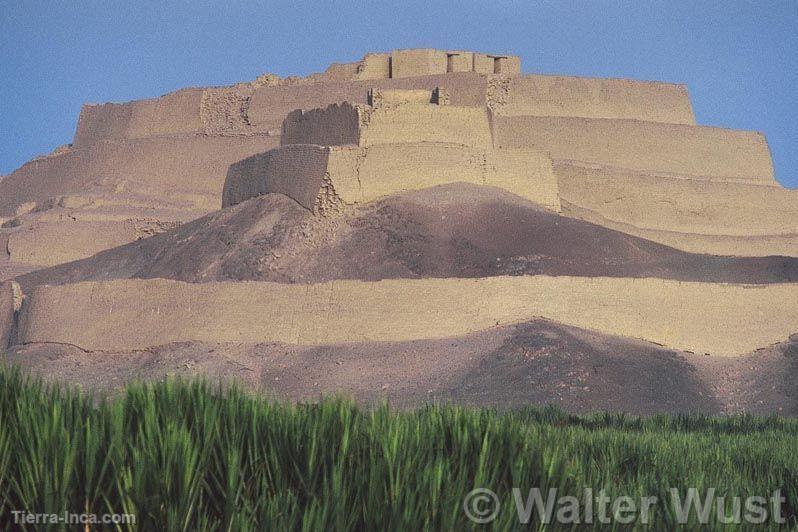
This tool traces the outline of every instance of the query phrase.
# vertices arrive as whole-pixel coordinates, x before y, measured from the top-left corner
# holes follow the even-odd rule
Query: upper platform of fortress
[[[308,110],[346,101],[352,104],[366,104],[368,89],[429,89],[444,87],[451,98],[452,105],[490,108],[494,114],[505,116],[551,116],[639,120],[653,122],[695,125],[695,118],[685,85],[656,82],[522,74],[518,56],[426,49],[412,49],[368,54],[358,62],[331,65],[324,73],[302,77],[281,78],[267,73],[250,82],[224,87],[183,89],[157,98],[124,103],[91,104],[83,106],[73,144],[77,149],[104,140],[136,139],[163,136],[208,134],[215,135],[278,135],[285,115],[296,109]]]

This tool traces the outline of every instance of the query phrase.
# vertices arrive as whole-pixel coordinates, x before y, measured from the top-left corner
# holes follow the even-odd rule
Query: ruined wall
[[[195,133],[246,135],[278,130],[284,117],[295,109],[307,110],[345,101],[355,104],[367,104],[367,93],[370,87],[431,90],[440,84],[450,95],[452,105],[485,106],[488,82],[501,87],[490,96],[493,112],[507,116],[529,115],[538,116],[576,116],[596,118],[626,118],[651,121],[691,124],[695,122],[686,88],[681,85],[623,80],[533,75],[503,77],[489,80],[471,71],[475,60],[479,72],[492,76],[495,66],[493,57],[467,52],[459,52],[446,58],[447,65],[439,74],[389,80],[390,63],[388,54],[376,54],[365,63],[367,67],[353,79],[328,73],[318,80],[295,84],[258,82],[238,84],[230,87],[185,89],[158,98],[117,104],[87,105],[82,108],[74,141],[75,147],[85,147],[101,140],[145,138],[155,136]]]
[[[129,243],[142,236],[138,230],[135,222],[131,220],[102,220],[90,221],[66,219],[59,222],[37,222],[8,235],[7,247],[11,260],[41,266],[52,266],[88,257],[101,251]]]
[[[81,111],[73,143],[74,147],[86,147],[101,140],[118,139],[132,139],[156,136],[199,132],[203,130],[200,113],[203,90],[197,88],[177,91],[154,99],[140,100],[119,104],[112,103],[84,105]]]
[[[478,73],[483,74],[495,74],[495,62],[493,58],[485,54],[479,53],[473,53],[473,70]]]
[[[466,51],[449,51],[447,54],[447,71],[452,72],[469,72],[474,71],[474,52]]]
[[[272,74],[265,74],[255,80],[225,87],[187,88],[155,98],[122,103],[90,104],[82,108],[73,143],[75,147],[85,147],[102,140],[134,139],[168,135],[199,134],[244,135],[276,131],[287,114],[295,109],[307,110],[341,102],[366,103],[366,92],[370,87],[431,89],[437,86],[445,86],[451,90],[453,105],[485,105],[485,78],[474,72],[474,53],[460,52],[453,56],[469,62],[468,66],[459,63],[450,71],[448,52],[428,49],[416,49],[373,54],[367,54],[360,62],[333,64],[323,73],[282,79]],[[520,59],[512,56],[502,57],[494,64],[494,58],[482,54],[492,74],[497,67],[504,73],[519,73]]]
[[[461,182],[498,187],[554,210],[560,209],[556,178],[547,154],[530,150],[508,150],[497,153],[455,144],[433,143],[383,144],[365,147],[347,146],[327,148],[313,145],[288,145],[247,159],[230,167],[223,196],[223,207],[230,206],[262,194],[274,192],[285,194],[310,210],[314,208],[317,195],[325,191],[335,193],[335,199],[348,204],[361,203],[409,190],[417,190],[448,183]]]
[[[432,91],[423,89],[371,89],[369,95],[369,100],[368,104],[373,107],[378,107],[386,105],[390,105],[410,103],[423,104],[440,103],[437,99],[440,92],[438,89]]]
[[[321,76],[325,79],[332,81],[342,81],[355,79],[360,69],[360,63],[356,62],[349,63],[332,63]]]
[[[672,174],[772,186],[779,186],[774,177],[770,152],[764,136],[760,133],[708,127],[623,120],[611,120],[563,117],[494,117],[494,128],[497,147],[534,147],[549,152],[553,159],[573,160],[651,173]]]
[[[248,115],[250,100],[254,87],[249,85],[218,88],[208,88],[203,91],[200,106],[201,132],[208,134],[221,135],[244,135],[253,133]]]
[[[298,110],[289,114],[283,124],[281,139],[281,145],[300,144],[312,144],[328,146],[349,145],[369,146],[384,144],[415,143],[425,142],[458,144],[486,149],[491,148],[493,143],[487,111],[483,108],[455,106],[408,102],[387,104],[377,107],[360,106],[354,107],[347,103],[331,105],[324,109],[316,109],[305,112]]]
[[[774,187],[722,181],[688,179],[664,175],[636,173],[619,169],[564,163],[558,163],[555,167],[559,182],[561,197],[569,203],[595,212],[605,218],[642,228],[696,234],[739,236],[798,234],[798,192]]]
[[[353,79],[382,79],[391,78],[395,79],[442,74],[449,72],[475,72],[483,74],[519,75],[521,68],[519,56],[486,54],[459,50],[419,49],[396,49],[390,53],[368,54],[357,65],[357,71]]]
[[[347,203],[369,202],[378,198],[405,191],[422,189],[447,183],[462,182],[498,187],[554,210],[559,210],[557,183],[553,173],[550,159],[542,152],[509,150],[501,153],[487,152],[458,145],[446,144],[403,144],[399,145],[381,145],[364,148],[344,148],[331,150],[328,175],[339,198]]]
[[[281,145],[298,144],[313,144],[325,146],[344,145],[351,144],[358,145],[360,140],[360,114],[358,110],[347,102],[340,104],[334,104],[323,109],[315,109],[308,111],[296,110],[288,114],[283,123],[280,141]]]
[[[323,108],[336,103],[347,102],[353,105],[366,105],[368,101],[368,93],[370,89],[419,89],[432,90],[438,87],[445,88],[449,96],[450,104],[454,106],[485,107],[487,84],[485,77],[470,72],[413,78],[397,79],[383,79],[290,86],[265,86],[256,89],[251,97],[248,116],[253,128],[258,131],[279,131],[283,120],[289,113],[297,109],[308,110],[316,108]]]
[[[406,50],[394,50],[391,55],[391,78],[403,78],[447,73],[447,55],[444,51],[433,49],[406,49]]]
[[[365,80],[368,79],[387,79],[391,77],[391,53],[370,53],[365,55],[362,61],[358,63],[355,75],[357,79]]]
[[[188,136],[132,140],[112,142],[100,142],[83,149],[74,149],[60,155],[31,161],[4,179],[0,185],[0,216],[12,216],[20,205],[27,202],[41,202],[60,195],[80,192],[97,181],[113,182],[120,186],[187,202],[187,207],[200,207],[209,211],[217,209],[228,169],[231,164],[251,155],[276,147],[279,139],[271,137],[232,137]]]
[[[193,198],[174,194],[131,192],[125,183],[99,180],[75,195],[54,197],[42,202],[21,207],[18,214],[0,232],[0,247],[12,264],[44,267],[85,258],[106,249],[125,244],[169,229],[184,221],[195,219],[207,213],[207,209],[187,203]],[[9,268],[0,267],[7,274],[12,273]]]
[[[492,108],[497,115],[512,116],[569,116],[593,118],[631,119],[658,122],[695,125],[695,119],[686,85],[617,79],[607,79],[538,75],[525,75],[510,78],[506,82],[505,94],[495,97],[498,102]]]
[[[521,73],[521,64],[520,57],[516,56],[494,56],[494,73],[502,75],[517,75]]]
[[[487,160],[488,168],[488,177],[485,184],[503,188],[512,193],[556,211],[561,212],[559,184],[553,169],[551,159],[546,153],[530,149],[505,149],[489,152]]]
[[[360,146],[368,146],[381,144],[433,142],[459,144],[485,149],[492,148],[493,142],[486,108],[465,107],[448,105],[429,105],[408,103],[399,105],[363,109],[364,118],[361,122]]]
[[[596,212],[571,203],[565,199],[561,199],[562,211],[567,216],[579,219],[688,252],[725,256],[757,257],[778,256],[798,257],[798,233],[785,234],[742,236],[690,233],[641,228],[633,225],[605,218]]]
[[[345,203],[362,203],[403,191],[420,189],[459,181],[484,185],[486,174],[484,153],[463,146],[447,144],[400,144],[396,145],[380,145],[367,148],[333,150],[331,154],[330,179],[338,195]],[[359,188],[352,187],[356,182]],[[352,173],[357,179],[351,179]]]
[[[230,166],[225,183],[222,199],[222,207],[234,205],[252,197],[268,193],[281,193],[293,199],[305,207],[312,210],[323,183],[323,179],[327,170],[328,148],[312,145],[301,144],[286,146],[247,158]]]
[[[653,341],[672,348],[725,356],[739,355],[785,339],[798,328],[798,284],[744,286],[727,284],[689,283],[657,279],[637,279],[521,276],[466,279],[387,280],[378,282],[340,281],[314,285],[291,285],[272,283],[213,283],[191,284],[162,280],[130,280],[36,287],[22,311],[18,335],[18,342],[64,342],[92,350],[128,350],[184,341],[314,344],[367,341],[398,341],[455,336],[540,317],[605,333]]]
[[[345,101],[355,104],[365,104],[368,88],[432,89],[441,85],[449,93],[452,105],[485,106],[489,85],[496,89],[489,97],[492,110],[504,115],[571,116],[622,118],[691,124],[695,122],[686,89],[680,85],[619,80],[609,80],[556,76],[520,76],[520,58],[461,51],[414,49],[367,55],[359,62],[332,65],[323,73],[282,79],[268,73],[253,81],[225,87],[193,88],[176,91],[157,98],[117,104],[87,105],[82,109],[74,141],[75,147],[85,147],[102,140],[132,139],[181,134],[248,135],[277,131],[286,115],[295,109],[307,110]]]

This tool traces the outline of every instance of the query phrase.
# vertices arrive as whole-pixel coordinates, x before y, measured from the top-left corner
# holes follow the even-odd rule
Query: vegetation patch
[[[732,497],[783,496],[781,512],[790,527],[796,525],[798,458],[795,448],[798,421],[782,418],[678,416],[635,418],[618,414],[571,416],[553,408],[506,411],[448,406],[433,406],[397,412],[385,404],[366,409],[344,399],[329,399],[311,404],[280,404],[239,390],[198,381],[134,385],[118,396],[97,399],[73,389],[46,385],[5,366],[0,371],[0,522],[2,529],[72,529],[64,525],[22,525],[13,521],[14,512],[42,513],[133,514],[136,522],[116,525],[121,530],[456,530],[489,527],[500,531],[541,527],[540,512],[532,511],[528,524],[519,523],[514,487],[526,496],[531,487],[583,499],[587,489],[611,497],[656,497],[669,502],[672,488],[727,498],[727,516],[733,514]],[[478,487],[493,491],[501,507],[488,526],[475,523],[464,509],[468,494]],[[647,528],[675,530],[681,523],[671,504],[654,505]],[[727,529],[713,504],[707,529]],[[592,528],[623,528],[593,521]],[[686,527],[696,528],[699,517],[694,513]],[[573,528],[552,522],[543,529]],[[764,526],[778,528],[770,515]],[[644,528],[640,522],[623,526]]]

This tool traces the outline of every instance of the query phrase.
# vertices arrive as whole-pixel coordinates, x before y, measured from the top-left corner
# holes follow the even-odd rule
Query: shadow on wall
[[[222,196],[222,208],[231,206],[256,196],[269,193],[281,193],[293,199],[309,210],[313,210],[328,167],[329,148],[306,144],[296,144],[283,147],[249,157],[231,165],[228,170]]]

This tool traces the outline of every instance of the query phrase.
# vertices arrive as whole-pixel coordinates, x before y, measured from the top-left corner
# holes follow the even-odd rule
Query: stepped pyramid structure
[[[355,346],[417,354],[436,345],[484,346],[485,354],[510,343],[533,357],[574,354],[566,343],[543,349],[552,337],[609,338],[662,363],[675,353],[735,357],[789,343],[798,323],[798,192],[782,188],[776,181],[767,142],[762,134],[697,125],[686,86],[669,83],[522,74],[518,56],[414,48],[367,55],[359,62],[333,65],[322,74],[284,79],[270,74],[228,87],[184,89],[155,99],[83,107],[73,143],[28,163],[0,181],[0,281],[0,343],[22,360],[46,360],[56,346],[68,346],[110,363],[100,353],[180,352],[179,345],[248,347],[270,345],[260,364],[278,348],[351,353]],[[362,389],[341,379],[328,382],[327,391]],[[303,383],[285,393],[294,396],[322,391]],[[517,339],[523,326],[539,331],[527,344]],[[590,338],[591,353],[611,340]],[[515,404],[503,394],[493,395],[496,404]],[[451,385],[444,398],[456,398],[461,388]],[[40,372],[60,371],[41,361]]]

